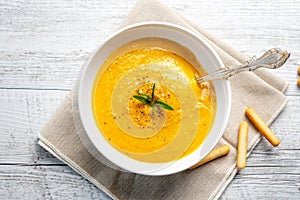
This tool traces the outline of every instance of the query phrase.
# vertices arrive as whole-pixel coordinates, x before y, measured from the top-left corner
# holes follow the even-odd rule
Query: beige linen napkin
[[[172,175],[160,177],[152,177],[117,171],[104,165],[93,157],[85,148],[81,142],[76,132],[75,125],[76,121],[73,120],[72,101],[72,93],[68,95],[41,131],[39,135],[39,144],[59,159],[66,163],[76,171],[101,189],[107,192],[112,198],[121,199],[217,199],[222,193],[233,178],[237,171],[235,165],[237,141],[237,132],[239,124],[242,120],[248,121],[244,115],[244,111],[247,106],[253,107],[268,125],[273,121],[285,106],[287,99],[282,93],[287,88],[287,83],[265,70],[258,70],[254,73],[250,72],[245,72],[231,78],[232,97],[233,101],[230,119],[228,125],[224,134],[218,145],[227,144],[231,146],[231,150],[229,155],[206,164],[192,171],[186,171]],[[165,21],[181,25],[193,31],[207,39],[220,56],[226,66],[230,67],[246,61],[247,57],[218,40],[159,1],[155,1],[139,0],[134,8],[122,24],[121,27],[138,22],[149,21]],[[260,139],[260,135],[254,127],[250,124],[249,129],[249,142],[248,149],[250,153]]]

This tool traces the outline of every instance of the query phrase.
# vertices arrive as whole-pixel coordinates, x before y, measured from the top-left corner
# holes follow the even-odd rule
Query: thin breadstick
[[[237,158],[237,162],[236,164],[238,169],[242,169],[246,167],[246,158],[247,154],[248,138],[248,123],[246,122],[241,122],[240,124],[238,136],[238,149]]]
[[[227,155],[230,151],[230,147],[228,145],[224,145],[211,151],[206,157],[196,164],[189,168],[191,170],[196,168],[200,166],[217,158]]]
[[[277,137],[269,128],[264,122],[252,108],[247,108],[245,112],[245,113],[248,118],[253,124],[260,132],[272,145],[276,147],[277,146],[280,144],[280,140]]]
[[[297,80],[297,85],[300,86],[300,79]]]
[[[298,67],[298,75],[300,75],[300,67]]]

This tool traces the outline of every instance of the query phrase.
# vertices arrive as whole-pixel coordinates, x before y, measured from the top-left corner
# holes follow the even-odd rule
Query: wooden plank
[[[67,90],[71,90],[78,76],[79,71],[83,64],[89,56],[89,52],[67,52],[62,54],[47,52],[19,52],[9,53],[4,51],[0,52],[0,88],[5,89],[38,89]],[[297,69],[300,65],[296,63],[296,59],[292,57],[288,63],[282,68],[277,71],[271,69],[270,73],[274,73],[290,83],[286,93],[289,96],[293,95],[298,96],[300,95],[300,89],[297,85],[297,78],[299,78],[297,74]],[[263,52],[256,54],[259,55]]]
[[[37,144],[37,134],[68,92],[64,91],[28,90],[30,91],[22,90],[0,90],[0,97],[1,101],[0,106],[0,163],[20,163],[31,164],[40,163],[53,164],[57,163],[62,164],[58,160],[52,157]]]
[[[67,166],[37,166],[1,165],[0,172],[0,190],[4,192],[0,192],[0,199],[39,199],[41,198],[52,199],[109,199],[98,189]],[[255,199],[259,198],[264,199],[299,199],[300,195],[298,190],[300,186],[299,180],[300,176],[297,170],[299,168],[283,167],[248,167],[238,174],[223,195],[221,199]]]
[[[280,173],[276,173],[268,172],[271,168],[265,168],[258,173],[254,170],[247,168],[247,170],[251,170],[252,174],[244,175],[238,173],[230,185],[225,191],[220,199],[290,199],[297,200],[300,198],[299,189],[300,186],[299,181],[300,178],[299,173],[295,174],[288,172],[289,168],[284,172]]]
[[[107,195],[75,172],[70,168],[66,166],[31,166],[9,165],[1,165],[0,172],[0,199],[83,199],[110,199]]]
[[[57,3],[33,0],[24,2],[20,1],[12,2],[3,0],[0,24],[1,29],[0,34],[1,43],[0,48],[0,88],[54,89],[70,90],[77,77],[78,71],[90,53],[110,34],[115,30],[134,4],[134,1],[91,1],[87,3],[77,0],[70,2],[61,1]],[[299,64],[300,52],[298,46],[300,39],[299,35],[300,25],[297,8],[300,6],[298,1],[267,1],[261,2],[253,1],[228,1],[232,4],[211,1],[205,2],[192,1],[185,3],[178,0],[174,1],[166,0],[165,2],[183,14],[228,43],[236,47],[243,52],[249,55],[259,55],[265,50],[274,46],[283,48],[292,52],[292,57],[284,69],[279,69],[276,73],[289,82],[288,95],[300,95],[299,89],[296,85],[297,74],[295,70]],[[285,23],[290,21],[295,23]],[[276,20],[273,19],[276,14]]]
[[[0,88],[27,89],[40,89],[71,90],[77,78],[80,68],[88,57],[88,52],[65,52],[61,54],[59,53],[46,52],[20,51],[9,52],[5,51],[0,52],[0,57],[1,61],[0,66]]]

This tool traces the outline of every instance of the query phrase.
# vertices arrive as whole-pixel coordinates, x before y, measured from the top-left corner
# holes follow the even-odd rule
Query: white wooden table
[[[0,199],[107,199],[106,195],[71,169],[37,145],[37,135],[40,129],[63,99],[66,94],[70,91],[82,64],[95,47],[100,44],[103,39],[115,30],[133,6],[136,1],[98,0],[59,0],[55,1],[25,0],[0,0]],[[289,97],[289,103],[271,127],[282,141],[281,145],[277,148],[272,148],[264,139],[260,142],[251,155],[247,162],[247,168],[239,172],[223,194],[222,199],[300,199],[300,88],[296,86],[297,74],[297,68],[300,64],[300,1],[287,0],[273,1],[233,0],[225,1],[221,0],[205,1],[192,0],[185,2],[181,0],[163,0],[169,5],[217,36],[248,55],[259,55],[265,50],[272,47],[280,47],[293,53],[285,67],[274,72],[290,83],[286,93]]]

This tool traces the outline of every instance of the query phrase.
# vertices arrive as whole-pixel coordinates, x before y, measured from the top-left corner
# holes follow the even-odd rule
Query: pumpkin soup
[[[198,85],[195,80],[194,75],[201,76],[205,73],[191,52],[183,46],[168,40],[157,38],[147,38],[131,42],[123,46],[111,55],[99,70],[94,85],[92,96],[92,103],[95,120],[100,131],[109,143],[121,152],[134,159],[145,162],[158,163],[170,162],[181,158],[191,153],[202,144],[208,134],[213,123],[216,109],[216,100],[213,87],[210,83]]]

